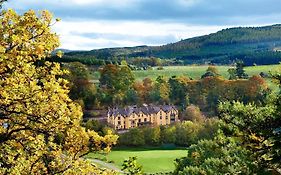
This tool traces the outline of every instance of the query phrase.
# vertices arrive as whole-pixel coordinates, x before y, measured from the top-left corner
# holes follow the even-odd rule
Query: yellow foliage
[[[38,14],[31,10],[21,15],[16,14],[13,10],[2,11],[0,17],[0,59],[0,174],[9,174],[13,175],[24,174],[28,175],[37,174],[112,174],[112,172],[103,171],[80,158],[90,151],[104,149],[99,145],[106,145],[105,151],[109,151],[112,145],[115,144],[118,137],[110,133],[104,137],[99,136],[95,131],[86,131],[80,125],[82,114],[81,107],[72,101],[68,96],[69,90],[67,86],[68,82],[60,77],[65,73],[60,69],[60,64],[49,62],[44,60],[53,50],[59,46],[59,40],[57,35],[51,32],[50,26],[52,21],[52,16],[48,11],[43,11]]]

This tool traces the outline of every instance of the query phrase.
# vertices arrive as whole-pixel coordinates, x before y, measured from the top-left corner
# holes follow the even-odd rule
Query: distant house
[[[122,129],[126,129],[147,125],[167,125],[178,121],[178,111],[176,107],[175,106],[167,105],[159,106],[149,105],[145,105],[141,107],[133,106],[129,106],[125,108],[110,108],[108,111],[107,118],[107,122],[112,125],[115,129],[119,130]]]

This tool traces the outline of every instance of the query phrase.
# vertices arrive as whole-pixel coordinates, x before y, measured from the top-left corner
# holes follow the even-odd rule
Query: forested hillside
[[[181,60],[186,64],[198,63],[199,64],[206,63],[229,64],[238,59],[243,60],[246,65],[259,64],[274,64],[281,61],[281,25],[271,25],[273,26],[257,27],[240,27],[221,30],[219,32],[203,36],[182,40],[178,42],[160,46],[142,46],[118,48],[110,48],[88,51],[70,52],[65,54],[64,61],[80,61],[89,64],[101,64],[99,60],[120,60],[125,58],[142,57],[157,57],[165,59],[176,59]]]

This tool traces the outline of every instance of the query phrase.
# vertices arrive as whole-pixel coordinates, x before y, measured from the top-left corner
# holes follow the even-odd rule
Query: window
[[[118,121],[118,125],[121,125],[121,121]]]
[[[138,122],[141,122],[141,119],[139,119]]]
[[[144,118],[144,122],[147,122],[147,118]]]
[[[175,120],[175,114],[171,114],[171,119],[170,119],[173,123]]]
[[[118,120],[122,119],[120,118],[122,117],[118,117]]]

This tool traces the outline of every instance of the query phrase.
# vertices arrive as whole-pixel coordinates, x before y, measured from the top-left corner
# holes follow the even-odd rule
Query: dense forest
[[[138,57],[157,57],[163,59],[173,59],[180,60],[186,64],[202,64],[206,63],[227,64],[231,64],[238,59],[243,61],[247,65],[260,64],[258,65],[271,64],[275,64],[281,62],[281,54],[280,50],[281,46],[281,25],[271,25],[273,26],[257,27],[240,27],[221,30],[219,32],[203,36],[182,40],[178,42],[160,46],[142,46],[118,48],[109,48],[87,51],[66,52],[62,60],[66,62],[77,61],[84,63],[84,64],[99,65],[104,64],[103,60],[114,61],[125,59],[129,60]]]

